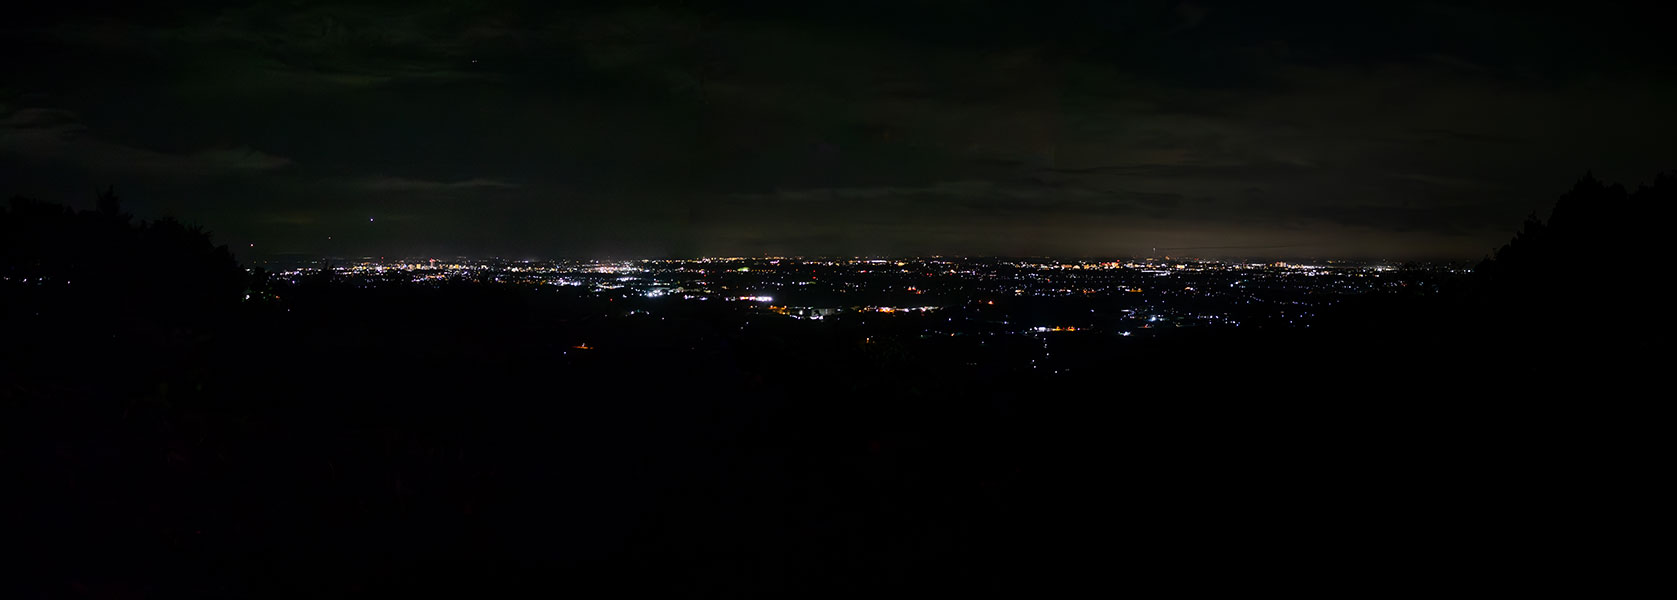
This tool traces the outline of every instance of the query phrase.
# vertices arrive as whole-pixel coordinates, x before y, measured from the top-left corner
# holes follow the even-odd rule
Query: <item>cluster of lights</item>
[[[931,306],[909,307],[875,306],[870,306],[857,309],[862,312],[890,313],[909,312],[926,312],[938,310],[939,307]]]
[[[954,322],[965,309],[995,305],[996,300],[978,299],[1010,297],[1108,299],[1133,308],[1110,307],[1105,317],[1072,326],[1012,330],[1016,333],[1087,330],[1114,326],[1107,319],[1136,320],[1135,328],[1240,325],[1256,306],[1280,324],[1301,323],[1342,296],[1392,288],[1404,282],[1386,273],[1398,268],[1367,263],[1220,262],[1181,258],[1073,261],[944,259],[754,257],[717,257],[681,260],[601,261],[576,260],[536,261],[408,259],[333,261],[332,273],[362,279],[356,285],[411,282],[438,286],[448,281],[493,282],[504,284],[577,287],[586,293],[615,298],[675,298],[767,304],[770,311],[799,319],[823,319],[844,313],[877,314],[920,313],[948,309]],[[774,306],[771,302],[806,291],[858,298],[829,304],[827,308]],[[947,306],[902,306],[882,304],[894,292],[958,299]],[[1185,310],[1175,303],[1180,297],[1213,300],[1223,308]],[[320,269],[296,269],[278,274],[295,282],[317,273]]]

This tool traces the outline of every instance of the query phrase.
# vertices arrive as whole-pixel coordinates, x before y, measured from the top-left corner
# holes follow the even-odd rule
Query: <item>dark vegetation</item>
[[[1331,589],[1350,578],[1378,588],[1421,587],[1455,576],[1547,572],[1558,584],[1585,580],[1574,544],[1617,522],[1607,507],[1652,485],[1638,457],[1653,455],[1652,392],[1640,389],[1665,338],[1652,253],[1677,183],[1665,174],[1635,193],[1586,178],[1467,278],[1443,283],[1444,292],[1365,299],[1307,329],[1174,334],[1140,341],[1090,338],[1071,376],[1047,377],[1001,368],[1007,351],[927,342],[782,320],[740,329],[741,315],[693,302],[655,317],[604,319],[619,308],[599,299],[472,283],[448,287],[359,289],[325,278],[280,288],[241,268],[202,231],[171,220],[135,222],[108,191],[93,212],[15,199],[0,216],[3,239],[3,384],[8,532],[26,561],[18,572],[27,589],[64,597],[352,596],[400,591],[563,593],[584,586],[711,596],[756,593],[1029,593],[1045,586],[1146,581],[1181,586],[1263,585]]]

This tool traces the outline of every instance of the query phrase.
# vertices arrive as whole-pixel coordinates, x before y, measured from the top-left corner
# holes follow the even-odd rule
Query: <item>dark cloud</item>
[[[499,180],[479,178],[457,181],[438,181],[397,177],[381,177],[362,178],[352,184],[360,188],[373,191],[402,192],[471,191],[519,188],[518,184]]]
[[[99,138],[69,110],[49,108],[22,108],[0,118],[0,155],[18,163],[69,162],[106,172],[185,177],[207,177],[234,173],[267,171],[281,169],[292,164],[290,159],[246,147],[212,147],[186,152],[169,152],[129,145]]]
[[[298,252],[680,253],[876,251],[1130,253],[1156,246],[1264,246],[1318,253],[1478,256],[1586,168],[1633,183],[1673,164],[1672,69],[1656,16],[1637,6],[1607,2],[1567,12],[1469,3],[1050,2],[1012,5],[906,1],[870,7],[851,3],[631,3],[554,7],[544,2],[162,4],[52,4],[0,24],[7,79],[0,81],[0,175],[20,192],[79,200],[95,185],[126,187],[135,206],[201,219],[229,240]],[[387,215],[390,229],[344,231],[370,215]]]

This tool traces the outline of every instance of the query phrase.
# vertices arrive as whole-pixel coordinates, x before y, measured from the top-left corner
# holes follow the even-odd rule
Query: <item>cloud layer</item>
[[[1634,183],[1674,164],[1673,76],[1650,16],[1610,2],[1579,13],[1406,3],[1278,6],[1228,2],[1062,3],[1004,8],[909,2],[866,8],[849,3],[659,5],[631,3],[565,9],[518,3],[304,3],[221,6],[26,15],[0,30],[10,81],[0,84],[0,174],[20,192],[75,200],[94,186],[115,183],[144,208],[195,216],[226,236],[300,252],[590,254],[785,252],[882,252],[1127,254],[1159,246],[1266,246],[1298,253],[1475,257],[1501,241],[1523,215],[1546,204],[1584,170]],[[401,227],[345,229],[383,214]]]

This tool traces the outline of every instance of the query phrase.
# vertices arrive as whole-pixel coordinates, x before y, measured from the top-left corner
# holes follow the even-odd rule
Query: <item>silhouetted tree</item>
[[[1665,172],[1657,175],[1652,186],[1643,186],[1629,194],[1621,184],[1606,185],[1587,172],[1570,191],[1558,198],[1547,222],[1530,215],[1513,238],[1477,267],[1474,275],[1483,294],[1505,300],[1514,299],[1524,304],[1545,304],[1577,301],[1590,302],[1611,297],[1617,302],[1636,302],[1649,296],[1645,291],[1622,287],[1640,279],[1635,272],[1652,266],[1642,262],[1669,250],[1661,246],[1671,206],[1677,201],[1677,175]]]
[[[1476,267],[1471,287],[1463,297],[1474,327],[1489,335],[1483,344],[1495,344],[1498,360],[1536,370],[1547,376],[1606,369],[1622,369],[1639,359],[1656,337],[1648,334],[1646,323],[1659,318],[1663,295],[1650,284],[1660,271],[1656,258],[1665,255],[1670,209],[1677,200],[1677,176],[1665,172],[1632,193],[1619,184],[1607,185],[1588,173],[1558,198],[1547,222],[1531,214],[1513,238]]]
[[[120,210],[120,203],[112,188],[98,194],[98,210],[77,212],[63,206],[14,197],[6,211],[0,211],[0,235],[5,241],[0,250],[0,272],[12,288],[9,302],[32,306],[31,313],[83,310],[174,321],[188,321],[229,308],[241,298],[248,279],[226,247],[213,244],[209,233],[196,226],[188,226],[169,218],[133,225]]]
[[[108,186],[106,190],[101,192],[96,192],[96,200],[97,212],[102,215],[113,218],[121,218],[125,221],[129,217],[121,212],[121,207],[120,200],[114,192],[114,186]]]

